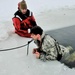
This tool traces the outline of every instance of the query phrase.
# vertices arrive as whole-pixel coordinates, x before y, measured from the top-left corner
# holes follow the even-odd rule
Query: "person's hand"
[[[35,53],[36,58],[39,58],[40,57],[40,53],[38,52]]]
[[[37,52],[37,48],[34,48],[32,53],[35,54]]]

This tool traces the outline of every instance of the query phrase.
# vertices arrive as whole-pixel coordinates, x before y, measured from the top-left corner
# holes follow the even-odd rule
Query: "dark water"
[[[54,38],[61,44],[65,46],[69,46],[69,45],[73,47],[74,51],[73,52],[72,51],[70,55],[67,55],[62,58],[61,62],[65,64],[66,65],[71,68],[74,67],[75,67],[75,58],[74,60],[75,56],[75,51],[74,53],[75,49],[75,25],[72,26],[63,28],[50,31],[45,32]]]

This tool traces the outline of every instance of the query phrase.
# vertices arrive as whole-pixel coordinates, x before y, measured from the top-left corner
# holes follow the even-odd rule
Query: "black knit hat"
[[[27,5],[25,0],[22,0],[20,3],[20,9],[27,9]]]
[[[43,29],[39,26],[35,26],[31,28],[30,34],[35,34],[35,35],[39,34],[42,35],[43,31]]]

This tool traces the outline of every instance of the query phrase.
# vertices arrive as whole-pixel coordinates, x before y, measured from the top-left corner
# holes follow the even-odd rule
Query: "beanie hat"
[[[27,9],[27,6],[26,1],[22,0],[20,3],[20,9]]]

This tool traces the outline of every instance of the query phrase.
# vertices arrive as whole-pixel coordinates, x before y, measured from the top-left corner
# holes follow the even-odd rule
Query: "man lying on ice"
[[[44,61],[49,60],[56,60],[60,61],[63,56],[69,53],[70,50],[72,50],[74,49],[70,46],[65,47],[61,45],[52,37],[47,34],[45,34],[42,28],[38,26],[34,26],[33,29],[32,27],[30,33],[32,38],[34,41],[34,42],[37,46],[38,47],[33,49],[33,54],[35,54],[36,58],[40,59]]]

